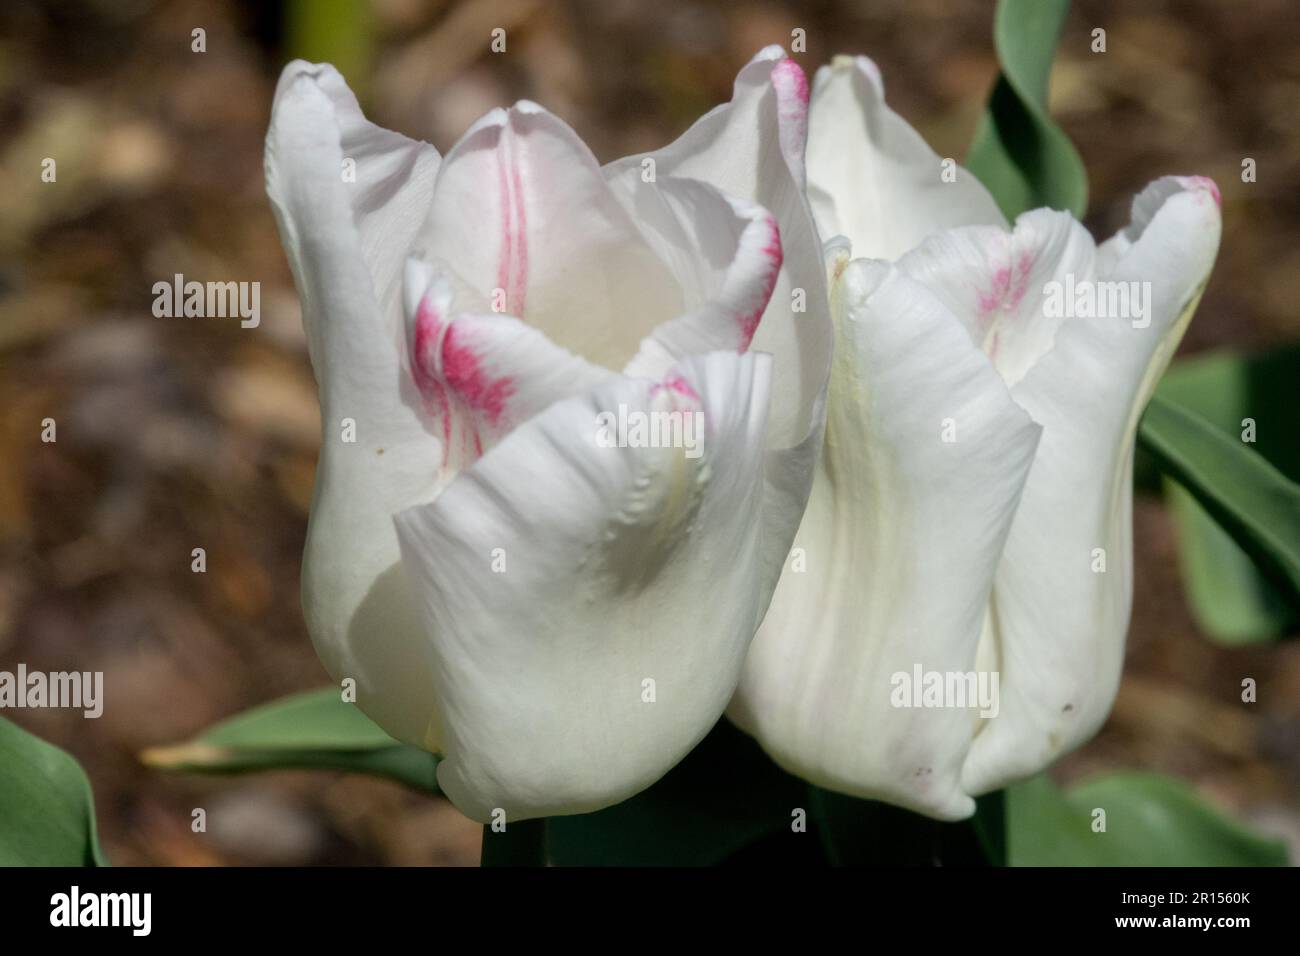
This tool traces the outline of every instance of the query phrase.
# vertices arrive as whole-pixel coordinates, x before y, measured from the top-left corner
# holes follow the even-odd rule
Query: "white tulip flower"
[[[317,652],[335,680],[355,679],[358,706],[393,736],[441,754],[438,783],[460,810],[480,821],[585,812],[618,802],[653,783],[701,740],[725,709],[801,518],[821,441],[831,342],[823,257],[803,188],[807,97],[802,71],[773,47],[740,72],[733,97],[662,151],[601,167],[575,133],[556,117],[528,101],[484,116],[447,154],[371,125],[333,67],[294,62],[278,85],[266,151],[267,185],[299,292],[321,399],[323,441],[302,572],[305,615]]]
[[[1009,225],[972,174],[939,157],[885,104],[879,70],[866,58],[840,58],[817,74],[810,113],[808,187],[822,236],[845,238],[829,242],[836,341],[823,454],[795,546],[807,557],[802,573],[786,570],[750,654],[730,716],[787,769],[836,792],[885,800],[939,819],[960,819],[974,812],[974,797],[1036,772],[1094,735],[1111,707],[1120,677],[1132,595],[1132,466],[1137,421],[1194,310],[1215,258],[1220,236],[1219,191],[1201,176],[1160,178],[1135,198],[1130,225],[1099,246],[1069,214],[1040,208]]]

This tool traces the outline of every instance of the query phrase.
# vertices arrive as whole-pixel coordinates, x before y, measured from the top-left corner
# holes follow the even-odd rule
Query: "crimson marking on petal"
[[[667,390],[699,402],[701,398],[691,384],[678,374],[672,374],[660,382],[653,384],[650,391],[652,396],[661,391]]]
[[[491,379],[483,370],[478,356],[454,324],[447,327],[442,346],[442,366],[443,378],[456,395],[473,411],[483,414],[491,426],[497,426],[505,409],[506,400],[516,391],[512,378]]]
[[[769,216],[764,221],[768,232],[767,241],[760,251],[767,261],[765,270],[761,282],[761,291],[754,306],[740,315],[738,319],[742,341],[737,351],[744,354],[749,348],[753,337],[774,291],[783,262],[783,250],[779,227],[774,219]]]
[[[413,376],[431,414],[441,419],[443,434],[443,453],[445,459],[450,442],[451,420],[449,401],[443,383],[438,379],[434,361],[438,351],[438,340],[445,327],[440,314],[428,295],[421,301],[417,310],[412,348]]]
[[[443,328],[440,313],[427,294],[420,302],[417,311],[414,331],[413,358],[417,378],[430,378],[433,373],[429,365],[433,358],[439,335]]]

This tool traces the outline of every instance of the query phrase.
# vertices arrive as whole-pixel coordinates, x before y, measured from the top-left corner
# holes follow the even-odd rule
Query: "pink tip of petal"
[[[1196,175],[1197,176],[1178,177],[1178,183],[1188,190],[1198,190],[1206,192],[1212,197],[1216,205],[1221,207],[1222,203],[1220,190],[1214,180],[1208,177]]]
[[[806,106],[809,101],[809,88],[806,75],[802,68],[792,59],[784,58],[773,67],[772,74],[772,79],[783,99]]]
[[[778,134],[781,149],[786,161],[800,188],[804,187],[806,179],[804,160],[807,138],[809,107],[809,88],[805,73],[797,63],[787,58],[777,62],[770,75],[777,102]]]

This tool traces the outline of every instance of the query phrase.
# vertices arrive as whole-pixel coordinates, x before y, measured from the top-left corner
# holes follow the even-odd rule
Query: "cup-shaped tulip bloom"
[[[601,168],[577,135],[559,119],[528,101],[487,114],[447,154],[369,124],[336,70],[297,61],[287,67],[278,86],[266,149],[267,185],[300,295],[321,402],[323,440],[302,571],[305,616],[317,651],[335,680],[355,680],[358,706],[395,737],[441,754],[438,783],[463,812],[481,821],[587,811],[619,801],[652,783],[705,736],[733,693],[749,643],[771,596],[805,504],[823,424],[831,338],[821,250],[802,188],[807,96],[801,72],[778,50],[767,50],[743,69],[731,103],[714,110],[665,150]]]
[[[1099,246],[1068,213],[1036,209],[1008,225],[982,186],[965,169],[944,177],[945,163],[885,104],[879,72],[868,60],[843,58],[819,72],[813,87],[808,149],[809,190],[822,235],[832,236],[832,313],[836,336],[824,449],[794,551],[803,566],[787,568],[752,649],[731,714],[786,768],[832,790],[889,801],[944,820],[972,814],[974,797],[1038,771],[1094,734],[1110,709],[1119,682],[1132,593],[1131,484],[1136,424],[1199,299],[1218,248],[1220,225],[1217,189],[1203,178],[1164,178],[1147,187],[1133,203],[1131,224]]]

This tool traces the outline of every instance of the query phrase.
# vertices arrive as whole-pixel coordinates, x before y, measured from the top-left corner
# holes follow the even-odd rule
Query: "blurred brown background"
[[[275,80],[284,61],[319,48],[312,19],[346,0],[288,5],[227,0],[7,0],[0,9],[0,571],[0,668],[104,670],[108,705],[99,721],[57,709],[6,714],[74,753],[94,784],[104,846],[114,864],[476,864],[480,830],[448,805],[369,778],[290,772],[234,778],[164,776],[137,763],[141,748],[176,741],[244,708],[327,682],[307,640],[298,602],[298,573],[318,439],[317,405],[296,299],[262,187],[262,146]],[[706,109],[729,98],[734,73],[758,48],[806,30],[808,51],[796,57],[809,73],[837,52],[866,52],[882,66],[889,100],[944,156],[963,156],[997,69],[991,44],[992,3],[979,0],[827,0],[813,3],[610,0],[372,0],[361,29],[334,40],[342,66],[375,121],[447,149],[478,114],[526,96],[572,123],[602,161],[667,142]],[[1092,184],[1090,227],[1106,236],[1126,221],[1130,195],[1163,173],[1210,174],[1223,189],[1225,229],[1219,265],[1182,349],[1256,348],[1300,337],[1300,13],[1293,0],[1076,0],[1056,66],[1053,110],[1084,156]],[[1225,651],[1199,635],[1184,605],[1168,513],[1157,499],[1141,499],[1136,507],[1137,581],[1128,670],[1112,720],[1098,739],[1056,769],[1062,779],[1119,767],[1180,775],[1221,806],[1288,841],[1300,859],[1300,643]],[[261,328],[243,330],[236,319],[155,319],[152,284],[180,271],[188,278],[261,282]],[[1245,675],[1259,681],[1259,704],[1243,711],[1238,690]],[[508,53],[489,53],[489,30],[507,28]],[[209,833],[190,833],[190,810],[207,808]],[[190,550],[207,548],[208,573],[190,573]],[[58,444],[40,443],[40,421],[58,420]],[[1091,29],[1107,29],[1108,53],[1090,53]],[[1258,161],[1258,183],[1240,182],[1242,158]],[[40,181],[45,156],[57,158],[57,184]],[[207,52],[190,52],[193,28],[207,30]]]

